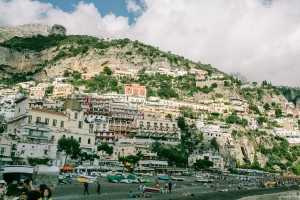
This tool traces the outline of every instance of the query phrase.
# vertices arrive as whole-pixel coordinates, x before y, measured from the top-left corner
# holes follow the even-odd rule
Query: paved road
[[[219,185],[219,189],[229,189],[229,192],[217,193],[213,192],[211,185],[207,185],[199,184],[194,182],[194,178],[190,177],[186,177],[186,180],[182,182],[173,181],[172,184],[176,183],[177,187],[173,190],[171,194],[161,193],[147,193],[153,197],[151,199],[163,200],[166,199],[190,199],[192,198],[186,197],[180,197],[179,193],[187,193],[187,192],[195,194],[195,196],[191,199],[214,199],[215,200],[238,199],[245,196],[262,194],[286,191],[286,190],[276,188],[272,189],[252,189],[241,191],[237,191],[237,183],[233,184],[232,183],[232,187],[228,187],[227,181],[221,181]],[[100,178],[101,188],[101,193],[98,197],[96,190],[96,184],[89,184],[89,188],[90,196],[83,196],[83,183],[75,183],[62,185],[58,185],[55,189],[53,193],[54,199],[59,200],[82,200],[80,199],[88,200],[105,199],[109,200],[118,199],[118,200],[129,199],[129,191],[132,190],[134,194],[138,194],[138,188],[139,184],[112,183],[107,182],[106,178]],[[148,178],[153,182],[145,184],[145,185],[150,187],[154,187],[154,183],[155,177]],[[163,186],[165,182],[164,181],[160,181],[161,186]]]

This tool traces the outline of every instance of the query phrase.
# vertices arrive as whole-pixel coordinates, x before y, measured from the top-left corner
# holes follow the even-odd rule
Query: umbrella
[[[64,166],[66,167],[61,168],[61,171],[73,171],[73,168],[69,166]]]

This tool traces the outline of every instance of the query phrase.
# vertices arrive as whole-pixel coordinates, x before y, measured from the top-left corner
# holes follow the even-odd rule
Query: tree
[[[103,73],[109,76],[112,75],[112,70],[110,68],[106,66],[105,68],[104,66]]]
[[[219,145],[216,138],[217,137],[213,137],[210,143],[211,146],[214,150],[219,151]]]
[[[28,159],[28,164],[31,165],[46,165],[49,161],[49,159],[48,158],[42,159],[44,158],[28,158],[27,161]]]
[[[169,113],[164,117],[170,119],[171,121],[172,117],[172,114]]]
[[[65,70],[63,74],[63,77],[69,77],[71,73],[67,70]]]
[[[203,160],[201,159],[195,161],[197,162],[192,165],[196,168],[203,169],[205,169],[213,166],[214,163],[211,161],[209,161],[209,158],[205,156]]]
[[[228,87],[230,85],[228,81],[224,81],[224,87]]]
[[[275,109],[275,117],[278,118],[282,116],[282,110],[280,108],[276,108],[278,109]]]
[[[213,89],[218,87],[218,84],[217,83],[213,83],[211,86],[212,90]]]
[[[187,129],[187,125],[186,125],[184,117],[178,117],[177,122],[178,126],[181,130],[182,131],[186,131]]]
[[[106,152],[106,153],[110,155],[113,154],[113,147],[108,145],[107,143],[104,143],[99,146],[98,147],[98,151],[102,151],[101,150]]]
[[[81,79],[81,73],[77,71],[75,71],[72,73],[72,77],[76,80]]]
[[[264,123],[268,122],[268,118],[261,116],[257,118],[257,122],[259,126],[260,124],[260,126]]]
[[[254,161],[252,167],[254,169],[261,169],[260,165],[257,158],[256,153],[254,156]]]
[[[5,119],[4,115],[0,114],[0,133],[3,133],[5,129],[4,127],[5,125]]]
[[[54,93],[53,92],[54,86],[51,86],[47,87],[47,88],[45,92],[47,95]]]
[[[80,154],[81,150],[80,145],[77,140],[76,140],[72,138],[67,138],[63,137],[58,140],[57,151],[60,152],[64,152],[66,156],[65,161],[66,164],[67,158],[69,156],[71,156],[71,159],[77,159]]]
[[[249,108],[249,110],[251,110],[255,111],[256,114],[260,114],[260,112],[257,106],[255,105],[250,105]]]
[[[270,109],[270,105],[267,103],[265,103],[264,106],[263,106],[266,111],[269,111]]]
[[[96,154],[89,154],[86,152],[81,152],[79,155],[81,161],[87,161],[85,160],[94,161],[95,158],[99,158],[100,157]]]

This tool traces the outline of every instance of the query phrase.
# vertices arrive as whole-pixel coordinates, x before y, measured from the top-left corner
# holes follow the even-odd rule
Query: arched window
[[[81,137],[79,137],[78,142],[81,143]]]
[[[65,135],[63,135],[63,138],[65,138]]]
[[[90,144],[91,140],[90,142],[90,137],[88,140],[88,144]]]

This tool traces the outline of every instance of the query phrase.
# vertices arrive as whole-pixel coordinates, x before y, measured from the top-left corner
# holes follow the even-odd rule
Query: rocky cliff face
[[[0,65],[2,65],[3,69],[4,70],[9,73],[20,73],[24,72],[35,71],[39,68],[41,67],[44,62],[43,57],[43,53],[39,53],[30,51],[24,52],[20,52],[3,47],[0,47]]]
[[[0,42],[2,42],[6,40],[8,40],[16,36],[21,37],[29,37],[37,35],[49,36],[47,35],[53,34],[66,35],[66,28],[60,25],[49,26],[44,24],[26,24],[24,25],[14,27],[6,26],[0,26]]]

